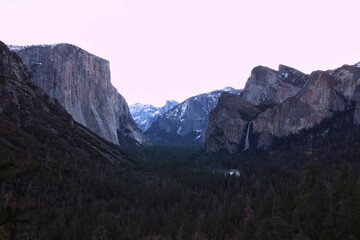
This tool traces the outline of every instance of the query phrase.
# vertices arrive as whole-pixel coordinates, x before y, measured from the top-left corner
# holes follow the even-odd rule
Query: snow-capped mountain
[[[221,94],[225,92],[238,95],[241,91],[230,87],[228,87],[223,89],[210,92],[191,97],[166,112],[163,116],[153,123],[149,129],[145,133],[149,140],[155,145],[195,145],[204,142],[205,131],[207,127],[209,114],[212,109],[214,109]]]
[[[130,112],[134,120],[139,128],[144,132],[148,130],[152,124],[154,122],[160,118],[163,114],[179,103],[171,99],[171,101],[166,101],[165,105],[161,107],[154,107],[153,105],[147,104],[136,103],[130,106]]]

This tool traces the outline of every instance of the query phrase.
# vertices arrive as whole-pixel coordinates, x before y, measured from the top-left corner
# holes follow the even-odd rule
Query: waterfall
[[[243,151],[244,151],[250,148],[250,143],[249,138],[250,132],[251,122],[248,122],[247,131],[245,141],[244,147]]]

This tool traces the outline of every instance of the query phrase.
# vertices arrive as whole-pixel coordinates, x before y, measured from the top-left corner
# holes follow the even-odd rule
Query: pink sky
[[[326,70],[346,64],[353,64],[360,61],[359,1],[306,0],[300,1],[270,0],[254,0],[250,1],[236,0],[106,0],[99,1],[71,0],[54,1],[43,0],[0,0],[0,40],[7,44],[24,45],[39,44],[72,43],[111,62],[112,82],[129,103],[141,102],[161,106],[169,99],[180,101],[197,94],[229,86],[240,89],[244,87],[252,68],[258,65],[264,65],[276,69],[279,64],[289,65],[307,73],[317,69]]]

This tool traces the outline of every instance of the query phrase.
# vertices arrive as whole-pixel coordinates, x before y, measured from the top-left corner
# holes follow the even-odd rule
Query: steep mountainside
[[[156,107],[152,106],[154,105],[137,103],[130,106],[130,112],[134,120],[139,128],[144,132],[148,130],[152,124],[154,122],[160,118],[163,114],[178,104],[178,102],[172,100],[170,101],[166,101],[165,105],[161,107]]]
[[[247,104],[242,103],[235,106],[231,105],[228,100],[222,99],[215,110],[210,114],[209,127],[207,130],[205,147],[208,152],[215,152],[221,150],[225,150],[232,153],[247,150],[250,144],[252,148],[261,149],[269,147],[272,143],[274,137],[283,137],[297,133],[302,129],[311,128],[325,119],[332,117],[335,112],[347,110],[353,108],[355,112],[354,115],[354,123],[359,124],[360,113],[358,109],[360,108],[360,69],[358,64],[353,66],[345,65],[333,71],[317,71],[309,75],[302,74],[295,70],[290,69],[293,75],[287,74],[280,74],[292,79],[286,83],[287,87],[274,78],[275,71],[267,69],[265,70],[271,74],[261,74],[256,77],[256,84],[254,84],[254,74],[258,69],[254,69],[251,77],[250,77],[241,97]],[[252,114],[242,115],[235,115],[240,111],[248,113],[255,112],[252,110],[248,111],[248,104],[251,104],[260,111],[250,116]],[[232,117],[219,123],[223,116],[224,110]],[[225,133],[238,128],[238,134],[229,136]],[[270,99],[269,104],[262,104],[263,98]],[[279,70],[281,73],[282,66]]]
[[[73,119],[60,104],[31,82],[29,73],[19,57],[14,53],[10,52],[8,48],[0,41],[0,144],[0,156],[1,164],[7,161],[12,164],[38,164],[38,161],[45,160],[49,162],[59,160],[65,162],[69,160],[74,164],[83,161],[99,161],[98,164],[103,163],[121,165],[128,164],[129,161],[117,146],[97,136],[81,125],[75,122]],[[21,161],[26,159],[26,163]]]
[[[34,83],[41,88],[52,97],[58,100],[61,105],[72,115],[75,120],[88,128],[100,136],[116,144],[123,144],[129,142],[137,142],[143,145],[146,141],[141,131],[137,127],[131,116],[128,106],[125,100],[112,85],[110,79],[110,69],[108,61],[93,55],[75,46],[68,44],[58,44],[54,45],[35,46],[19,48],[13,48],[16,52],[31,71]]]
[[[231,152],[237,152],[239,145],[245,145],[245,138],[247,127],[243,128],[239,128],[239,126],[248,126],[248,122],[259,114],[261,110],[238,95],[224,93],[221,96],[217,105],[210,114],[209,119],[209,124],[206,130],[206,140],[205,145],[206,149],[211,149],[212,152],[216,152],[225,149]]]
[[[288,98],[293,96],[297,94],[306,82],[308,75],[305,74],[295,69],[282,65],[280,65],[278,71],[273,70],[269,68],[261,66],[256,67],[252,70],[251,75],[246,84],[242,95],[244,99],[255,105],[264,105],[279,104]]]
[[[73,206],[86,206],[85,209],[91,209],[85,204],[96,201],[95,196],[100,196],[105,189],[104,180],[108,175],[122,175],[118,172],[124,172],[134,165],[134,161],[116,145],[98,136],[74,120],[60,104],[32,82],[26,67],[15,53],[10,52],[6,45],[0,42],[0,186],[0,239],[79,239],[71,236],[65,226],[61,231],[62,237],[58,237],[52,226],[63,226],[67,224],[58,224],[58,219],[63,219],[64,213],[69,212],[72,217],[77,213]],[[73,225],[75,217],[66,218],[69,224]],[[97,195],[91,195],[95,191]]]
[[[202,94],[192,97],[177,105],[167,112],[159,119],[155,121],[145,134],[154,145],[192,145],[202,143],[204,140],[205,131],[208,124],[209,113],[216,105],[221,94],[225,92],[233,94],[239,94],[240,91],[229,87],[224,89]]]

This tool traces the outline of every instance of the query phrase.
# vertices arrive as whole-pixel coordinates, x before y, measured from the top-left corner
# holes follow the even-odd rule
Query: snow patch
[[[287,72],[283,72],[282,74],[281,72],[282,77],[287,78],[288,78],[289,74]]]
[[[334,70],[328,70],[327,72],[331,75],[336,71]],[[356,66],[356,65],[355,64],[355,66]]]
[[[177,131],[177,134],[182,135],[180,133],[182,129],[182,126],[180,126]]]
[[[26,46],[11,45],[8,45],[9,50],[13,52],[17,52],[22,50],[26,48]]]
[[[228,170],[224,170],[223,172],[225,176],[229,176],[240,177],[241,175],[239,170],[235,169],[230,169]]]
[[[180,119],[181,118],[183,118],[186,112],[188,106],[188,102],[185,102],[181,107]]]
[[[10,50],[10,51],[17,52],[30,47],[49,47],[49,45],[52,49],[55,45],[56,47],[56,44],[50,45],[42,44],[38,44],[40,45],[29,45],[25,46],[15,45],[7,45]]]

